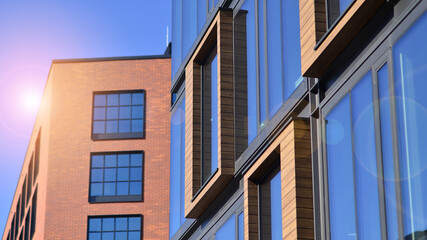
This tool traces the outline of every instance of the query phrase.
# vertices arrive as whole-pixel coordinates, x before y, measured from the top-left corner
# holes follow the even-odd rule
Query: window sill
[[[124,202],[142,202],[143,200],[142,195],[130,195],[128,196],[93,196],[89,197],[89,203],[105,203]]]

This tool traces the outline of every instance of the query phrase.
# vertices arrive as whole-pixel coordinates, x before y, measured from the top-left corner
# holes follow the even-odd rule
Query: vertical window
[[[30,211],[31,208],[29,208],[26,215],[25,222],[25,231],[24,240],[28,240],[29,238],[30,221],[30,213],[31,209]]]
[[[188,53],[196,38],[197,34],[197,2],[194,0],[182,0],[182,53],[181,60],[182,62]]]
[[[233,214],[218,230],[215,235],[215,239],[219,239],[217,240],[224,239],[236,239],[232,236],[235,236],[236,226],[235,228],[236,224],[235,215]]]
[[[15,222],[16,216],[15,214],[12,220],[11,227],[11,231],[10,229],[11,233],[11,239],[15,239],[16,235],[15,233],[14,235],[15,227]]]
[[[184,197],[185,187],[185,116],[185,99],[176,107],[171,119],[171,155],[170,153],[171,160],[170,167],[171,165],[170,190],[170,237],[172,237],[185,221],[184,211],[185,203]]]
[[[172,75],[171,78],[172,80],[174,76],[181,64],[182,54],[182,1],[178,0],[174,1],[172,1],[172,50],[173,48],[171,59],[171,71]]]
[[[281,179],[280,170],[278,173],[278,167],[277,170],[272,173],[259,187],[260,211],[260,232],[263,239],[282,239],[282,215],[281,192]]]
[[[39,172],[40,158],[40,149],[41,133],[41,129],[38,134],[38,136],[35,145],[35,154],[34,173],[33,186],[35,183]]]
[[[197,0],[197,33],[198,35],[201,31],[206,22],[206,13],[207,11],[206,0]]]
[[[93,118],[92,139],[110,139],[133,138],[142,138],[144,135],[144,123],[145,93],[142,89],[141,91],[131,91],[116,93],[95,93],[94,95]]]
[[[89,217],[88,224],[88,240],[117,240],[122,239],[137,240],[141,240],[141,231],[142,227],[141,216],[113,216],[111,217]]]
[[[385,203],[386,209],[387,235],[389,239],[398,239],[397,209],[396,204],[396,189],[393,149],[392,137],[391,114],[388,71],[388,65],[386,62],[377,73],[379,95],[380,113],[382,157],[383,167],[384,181]]]
[[[266,83],[267,79],[265,53],[266,55],[266,46],[265,41],[267,37],[265,29],[266,24],[265,19],[265,0],[259,0],[258,3],[258,49],[259,79],[258,95],[259,97],[259,123],[258,123],[261,127],[265,125],[267,114],[268,104],[266,96],[267,96],[266,91],[267,91],[266,87]]]
[[[92,154],[91,158],[90,189],[90,202],[103,202],[126,201],[142,201],[142,195],[143,163],[143,156],[142,152],[120,152],[122,153],[106,154]]]
[[[346,10],[354,0],[327,0],[327,10],[328,28],[330,28],[337,20]]]
[[[28,182],[27,187],[26,205],[28,205],[30,201],[30,198],[32,193],[32,189],[33,183],[32,185],[33,171],[33,164],[34,154],[32,154],[28,169]]]
[[[244,240],[244,216],[243,212],[238,215],[238,240]]]
[[[21,193],[22,191],[21,206],[21,216],[20,218],[21,224],[24,218],[26,203],[26,189],[27,191],[26,181],[27,177],[26,176],[24,182],[22,186],[22,190]]]
[[[37,186],[34,192],[32,200],[31,223],[31,230],[30,232],[31,238],[32,240],[36,229],[36,225],[37,203]]]
[[[203,94],[202,101],[202,145],[202,159],[201,170],[202,174],[201,179],[203,185],[218,168],[218,74],[217,61],[216,48],[214,48],[202,68],[202,90]]]
[[[18,201],[16,208],[16,233],[18,233],[19,227],[22,222],[22,219],[20,219],[21,214],[20,216],[21,202],[21,196],[19,196]]]
[[[347,239],[352,240],[356,238],[356,226],[354,188],[354,178],[351,135],[351,128],[350,99],[347,94],[328,114],[325,119],[326,125],[326,139],[327,161],[329,204],[329,213],[330,231],[331,239]]]
[[[427,49],[425,46],[425,31],[427,28],[427,15],[425,12],[417,21],[397,42],[393,48],[394,79],[395,93],[396,113],[399,157],[400,177],[404,234],[409,239],[416,239],[416,232],[424,232],[427,227],[427,188],[424,186],[427,181],[427,161],[424,160],[427,153],[427,110],[427,94],[426,96],[427,82],[425,81],[427,74],[426,61]]]

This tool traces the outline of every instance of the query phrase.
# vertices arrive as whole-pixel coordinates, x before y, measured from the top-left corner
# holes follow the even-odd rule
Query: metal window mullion
[[[388,70],[389,84],[390,106],[391,117],[392,139],[393,157],[395,181],[396,199],[397,217],[398,229],[398,233],[399,239],[404,239],[403,215],[402,202],[401,188],[400,184],[401,184],[399,160],[399,150],[397,126],[396,102],[394,86],[393,67],[393,60],[391,50],[388,59],[389,63]]]
[[[264,64],[265,84],[265,95],[266,119],[267,123],[269,120],[269,101],[268,82],[268,50],[267,25],[267,5],[266,1],[268,0],[263,0],[263,11],[264,17],[263,15],[264,25]]]
[[[356,178],[355,156],[354,141],[354,131],[353,127],[352,110],[352,94],[351,89],[348,94],[349,96],[349,108],[350,122],[351,136],[352,156],[353,175],[353,179],[354,199],[355,222],[355,228],[356,232],[355,234],[357,240],[358,238],[358,226],[357,201]]]
[[[326,120],[322,115],[321,130],[322,128],[321,134],[321,138],[322,158],[325,161],[318,163],[322,165],[323,171],[319,172],[324,175],[319,178],[323,180],[323,184],[318,185],[323,186],[323,190],[321,189],[320,188],[320,193],[324,198],[324,202],[320,204],[320,210],[324,209],[323,216],[321,216],[320,221],[324,220],[324,225],[325,229],[324,231],[324,235],[326,239],[330,239],[331,238],[330,233],[330,221],[329,200],[328,177],[328,169],[326,139]],[[322,199],[321,197],[320,202]]]
[[[382,146],[381,132],[380,113],[379,90],[378,73],[377,69],[372,69],[371,73],[372,77],[372,90],[374,118],[375,145],[376,152],[377,174],[378,193],[379,201],[379,208],[381,233],[382,239],[387,240],[387,227],[386,214],[385,197],[384,176],[383,169]]]

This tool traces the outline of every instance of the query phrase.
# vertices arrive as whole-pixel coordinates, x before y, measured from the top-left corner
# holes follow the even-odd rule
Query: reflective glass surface
[[[185,131],[185,98],[177,107],[171,118],[171,144],[170,181],[170,219],[169,230],[171,238],[185,221],[184,214],[184,194],[185,182],[184,184],[185,173],[184,169],[185,163],[184,157],[185,151],[184,152]]]
[[[396,108],[397,128],[399,147],[399,153],[403,218],[404,234],[408,239],[416,239],[417,232],[424,232],[427,228],[427,190],[426,186],[427,178],[427,161],[424,160],[427,153],[427,93],[426,95],[427,83],[426,79],[427,73],[427,49],[425,46],[425,37],[427,26],[427,15],[425,12],[417,21],[397,42],[393,48],[394,81],[396,100]]]
[[[235,239],[235,230],[236,232],[235,223],[236,225],[235,216],[234,213],[218,230],[215,235],[215,239],[219,240],[224,239]]]
[[[368,72],[357,84],[353,89],[351,95],[352,122],[353,128],[353,145],[356,186],[357,225],[358,234],[356,235],[361,239],[381,239],[381,235],[378,186],[377,163],[376,159],[375,140],[374,117],[372,91],[372,83],[371,72]]]
[[[121,216],[119,217],[89,217],[88,225],[88,240],[110,240],[120,240],[124,239],[131,240],[141,240],[141,217],[137,216]]]
[[[267,101],[266,97],[267,97],[266,93],[267,89],[266,82],[266,67],[265,38],[266,40],[265,23],[264,18],[265,14],[264,9],[265,9],[263,0],[259,0],[258,3],[258,45],[259,67],[259,112],[260,120],[259,124],[263,127],[265,125],[264,121],[266,120],[267,116]]]
[[[197,1],[193,0],[182,0],[182,53],[181,60],[182,62],[188,53],[196,38],[197,34]]]
[[[172,80],[174,76],[181,64],[182,48],[182,1],[180,0],[174,0],[176,1],[172,1],[172,48],[173,50],[171,54],[171,71],[172,75],[171,78]]]
[[[326,125],[326,139],[327,159],[328,181],[330,234],[332,240],[339,240],[344,239],[352,240],[356,239],[356,226],[355,207],[354,184],[353,163],[352,150],[351,127],[350,100],[347,94],[328,114],[325,119]]]
[[[281,193],[281,176],[280,171],[271,176],[267,181],[260,185],[260,211],[261,235],[262,239],[282,239],[282,216]]]
[[[199,34],[203,27],[206,22],[206,10],[207,12],[206,0],[197,0],[197,33]]]

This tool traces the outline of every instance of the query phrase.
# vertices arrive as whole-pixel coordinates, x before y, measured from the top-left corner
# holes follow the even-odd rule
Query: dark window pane
[[[119,154],[118,157],[118,166],[129,166],[129,154]]]
[[[138,118],[143,118],[143,106],[132,106],[132,117],[133,119]]]
[[[131,130],[133,132],[142,132],[143,128],[143,120],[132,120],[131,125],[132,123]]]
[[[141,228],[141,218],[139,217],[129,217],[129,231],[138,230],[142,229]]]
[[[116,159],[117,155],[105,155],[105,167],[116,167]]]
[[[140,167],[132,167],[130,170],[130,180],[142,180],[142,168]]]
[[[135,105],[143,105],[144,101],[144,94],[142,93],[133,93],[132,96],[132,104]]]
[[[101,231],[101,218],[91,218],[93,219],[89,219],[89,231]]]
[[[118,107],[107,107],[107,119],[118,119]]]
[[[106,169],[105,170],[104,181],[116,181],[116,168],[108,168]]]
[[[235,215],[233,214],[218,230],[215,235],[215,239],[236,239],[234,238],[235,234]]]
[[[141,182],[130,182],[130,195],[141,195],[142,190],[142,186]]]
[[[126,231],[127,229],[127,224],[128,218],[124,217],[119,217],[121,218],[116,218],[116,225],[115,230],[118,231]]]
[[[94,101],[94,105],[97,106],[106,106],[106,95],[95,95]]]
[[[91,186],[91,194],[89,195],[94,196],[102,196],[103,194],[102,195],[102,190],[103,184],[101,183],[92,183]]]
[[[114,231],[114,218],[103,218],[102,221],[102,231]]]
[[[92,167],[103,167],[104,165],[104,156],[102,155],[93,155],[92,158]]]
[[[356,235],[356,227],[354,185],[354,181],[351,138],[351,122],[349,108],[350,110],[349,96],[347,95],[342,99],[326,117],[326,137],[327,159],[328,180],[329,200],[330,232],[332,240],[339,240],[344,239],[353,240]]]
[[[105,132],[105,121],[94,121],[93,126],[93,133],[98,134],[106,133]]]
[[[131,154],[131,166],[142,166],[142,154]]]
[[[105,183],[104,186],[104,195],[106,196],[110,196],[115,195],[115,193],[116,183]]]
[[[117,180],[120,181],[128,181],[129,179],[129,168],[118,168],[118,173]]]
[[[119,118],[122,119],[130,119],[131,117],[131,107],[120,107]]]
[[[129,195],[129,182],[118,182],[117,185],[117,195]]]
[[[118,121],[107,121],[106,124],[106,133],[117,133],[117,129]]]
[[[92,169],[91,172],[91,181],[94,182],[102,182],[103,180],[103,169]]]
[[[107,105],[110,106],[117,106],[118,104],[118,94],[108,94],[107,97]]]
[[[101,240],[101,233],[89,233],[89,240]]]
[[[105,107],[95,107],[94,110],[94,120],[102,120],[106,119],[106,116]]]
[[[131,94],[120,94],[120,105],[131,105]]]

